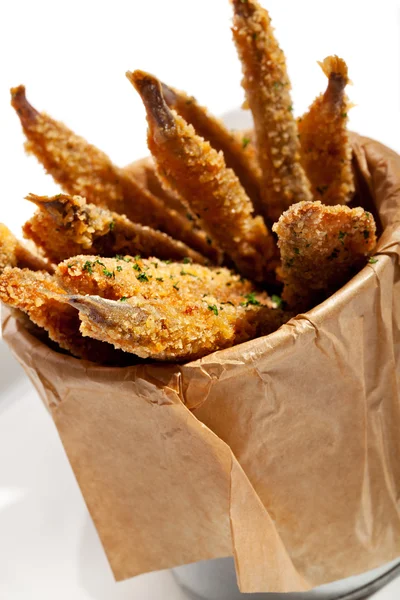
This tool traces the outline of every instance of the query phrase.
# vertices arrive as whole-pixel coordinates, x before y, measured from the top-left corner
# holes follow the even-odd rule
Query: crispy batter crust
[[[274,228],[278,236],[278,243],[282,259],[281,276],[284,283],[283,299],[292,307],[298,310],[306,310],[325,298],[338,289],[367,262],[367,258],[376,246],[376,229],[373,216],[361,208],[350,209],[344,206],[325,206],[320,201],[298,203],[283,214]]]
[[[192,126],[187,124],[183,119],[168,107],[163,98],[159,81],[152,76],[137,70],[134,74],[128,73],[128,77],[141,96],[146,108],[149,127],[148,140],[149,147],[157,163],[159,176],[189,202],[221,249],[231,258],[242,274],[256,281],[265,281],[274,266],[275,245],[273,237],[269,234],[261,217],[253,217],[253,207],[238,179],[231,169],[227,169],[222,153],[217,152],[202,138],[197,136]]]
[[[200,252],[214,261],[218,261],[218,252],[208,244],[204,234],[194,230],[191,222],[171,209],[137,182],[125,171],[113,165],[108,156],[82,138],[75,134],[63,124],[54,120],[46,114],[37,112],[26,100],[24,85],[11,90],[12,104],[19,117],[27,139],[26,150],[34,155],[66,193],[82,195],[90,202],[122,214],[126,214],[129,219],[165,232]]]
[[[329,56],[320,65],[329,81],[326,91],[317,98],[311,106],[306,114],[298,120],[301,149],[301,162],[312,185],[312,190],[314,197],[329,205],[342,204],[348,203],[354,192],[354,177],[351,165],[352,152],[347,129],[349,103],[344,90],[349,81],[347,67],[343,59],[336,56]]]
[[[169,107],[177,112],[185,121],[193,126],[197,134],[207,140],[214,149],[223,153],[226,166],[234,171],[258,213],[260,213],[262,204],[261,195],[261,179],[258,164],[254,161],[248,147],[251,143],[251,139],[244,135],[229,131],[221,120],[216,118],[208,112],[206,108],[200,105],[194,97],[188,95],[184,92],[169,87],[162,82],[162,90],[164,98]]]
[[[42,248],[46,255],[55,263],[77,254],[98,254],[102,256],[114,256],[118,254],[140,254],[144,256],[156,256],[161,259],[180,260],[187,257],[204,265],[205,258],[181,242],[172,239],[166,234],[130,221],[124,216],[88,203],[80,196],[59,195],[51,197],[31,195],[26,197],[40,208],[23,227],[24,234]]]
[[[17,240],[17,239],[12,233],[4,224],[0,223],[0,274],[6,266],[13,267],[28,268],[34,271],[42,270],[49,272],[53,272],[53,268],[51,264],[32,252]]]
[[[288,318],[282,311],[276,308],[265,292],[257,292],[250,282],[242,280],[225,269],[218,270],[192,264],[167,264],[151,259],[147,260],[125,257],[120,260],[78,256],[59,265],[57,272],[58,279],[64,288],[71,292],[70,303],[81,312],[83,334],[113,343],[117,347],[145,358],[150,357],[162,360],[189,360],[272,331]]]
[[[293,203],[312,199],[308,180],[300,163],[300,148],[290,93],[290,82],[288,77],[284,55],[275,37],[268,12],[253,0],[233,0],[234,12],[234,20],[233,35],[242,64],[244,77],[242,83],[246,93],[247,102],[251,110],[254,120],[258,158],[263,176],[263,213],[266,219],[273,222]]]
[[[65,292],[57,283],[51,275],[41,272],[34,272],[27,269],[11,268],[6,268],[0,278],[0,300],[9,306],[20,310],[27,314],[33,323],[48,332],[50,339],[54,341],[62,348],[77,357],[101,363],[121,364],[126,360],[123,354],[117,351],[111,346],[82,336],[79,330],[80,323],[78,313],[74,308],[62,301],[65,297]]]

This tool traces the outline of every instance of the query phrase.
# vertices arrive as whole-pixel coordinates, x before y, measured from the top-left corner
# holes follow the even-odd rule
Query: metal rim
[[[396,577],[400,575],[400,563],[372,581],[348,593],[343,594],[336,597],[335,600],[367,600],[368,596],[378,591],[395,579]],[[179,580],[172,570],[172,574],[179,587],[194,600],[205,600],[204,598],[198,595],[179,582]],[[281,594],[284,600],[285,594]],[[242,595],[246,596],[249,594],[244,594]]]

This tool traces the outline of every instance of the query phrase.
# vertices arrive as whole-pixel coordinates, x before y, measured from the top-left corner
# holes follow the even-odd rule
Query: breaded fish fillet
[[[285,57],[276,40],[268,12],[254,0],[233,0],[234,14],[233,35],[243,70],[242,84],[245,90],[247,102],[253,116],[258,158],[263,177],[263,214],[268,222],[274,222],[293,203],[312,199],[309,183],[300,162],[300,147],[290,92],[290,83],[287,72]]]
[[[251,141],[248,137],[228,130],[222,121],[209,113],[205,107],[201,106],[193,96],[188,96],[185,92],[174,89],[162,83],[163,97],[170,108],[175,110],[185,121],[193,126],[197,134],[209,142],[212,148],[223,153],[226,166],[234,171],[258,213],[261,209],[261,184],[259,167],[252,161],[251,156],[246,150]]]
[[[75,134],[62,123],[56,121],[44,113],[40,113],[33,108],[26,99],[24,85],[11,90],[12,104],[19,117],[27,139],[26,150],[34,155],[66,193],[82,195],[90,202],[127,216],[131,220],[164,232],[185,243],[214,261],[218,261],[218,253],[207,241],[205,235],[193,229],[191,222],[168,207],[162,201],[140,185],[125,171],[115,166],[106,154]]]
[[[306,310],[327,297],[339,288],[366,263],[376,244],[376,228],[373,216],[361,208],[350,209],[344,206],[325,206],[320,201],[298,203],[283,214],[273,229],[278,234],[278,244],[282,257],[281,277],[284,283],[284,290],[282,296],[289,306],[298,310]]]
[[[1,274],[5,267],[13,267],[28,268],[34,271],[43,270],[43,271],[52,272],[53,268],[51,264],[32,252],[21,243],[4,224],[0,223],[0,272]]]
[[[205,258],[181,242],[172,239],[166,234],[130,221],[124,216],[88,203],[80,196],[59,195],[51,197],[31,195],[26,197],[40,208],[23,227],[24,235],[33,240],[53,262],[57,263],[71,256],[79,254],[98,254],[104,256],[114,256],[118,254],[140,254],[144,256],[156,256],[161,259],[181,260],[187,257],[196,262],[204,264]]]
[[[345,87],[349,81],[347,66],[343,59],[336,56],[328,56],[320,65],[329,80],[326,91],[317,98],[304,116],[298,119],[298,125],[301,148],[301,163],[311,183],[314,197],[327,205],[344,204],[349,202],[354,192],[354,177],[351,164],[352,152],[347,129],[348,111],[350,107],[345,91]]]
[[[0,277],[0,300],[10,307],[16,308],[27,314],[33,323],[46,331],[51,339],[63,349],[68,351],[76,357],[102,363],[123,364],[126,359],[122,352],[118,352],[110,345],[88,338],[84,338],[79,330],[80,323],[77,311],[68,304],[62,301],[65,297],[65,291],[60,287],[52,276],[43,272],[34,272],[27,269],[11,268],[6,268]]]
[[[116,347],[144,358],[150,357],[159,360],[191,360],[212,352],[273,331],[287,318],[283,312],[276,308],[265,292],[257,292],[249,282],[242,281],[224,268],[220,272],[197,265],[168,264],[146,260],[125,258],[120,260],[93,257],[89,262],[86,257],[74,257],[71,261],[62,263],[57,270],[57,277],[63,287],[72,293],[69,297],[70,304],[80,311],[82,322],[81,330],[83,334],[112,343]]]
[[[239,271],[245,276],[259,282],[266,281],[275,265],[275,241],[268,231],[261,217],[254,217],[252,204],[233,171],[227,168],[222,154],[215,151],[210,144],[196,134],[192,126],[187,124],[176,112],[170,109],[163,98],[160,82],[154,77],[141,71],[126,74],[141,96],[146,109],[149,127],[148,134],[149,147],[157,163],[159,176],[185,199],[189,202],[192,209],[200,218],[217,244],[235,264]]]

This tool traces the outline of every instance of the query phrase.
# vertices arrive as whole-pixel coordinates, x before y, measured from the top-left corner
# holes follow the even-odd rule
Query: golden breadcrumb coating
[[[291,87],[286,68],[285,57],[276,40],[268,12],[254,0],[233,0],[234,11],[233,36],[242,65],[244,75],[242,83],[246,93],[247,102],[253,116],[258,158],[263,177],[263,214],[267,221],[274,222],[293,203],[312,199],[309,183],[300,162],[300,147],[290,92]]]
[[[298,119],[298,125],[301,148],[301,163],[311,183],[313,196],[328,205],[343,204],[349,202],[354,192],[354,177],[351,164],[352,152],[347,129],[349,102],[344,90],[349,81],[347,65],[344,60],[336,56],[328,56],[320,65],[329,81],[326,91],[317,98],[304,116]]]
[[[125,296],[133,296],[138,293],[159,296],[165,298],[174,297],[181,288],[200,295],[216,294],[223,301],[228,301],[237,296],[239,302],[244,301],[247,295],[256,292],[253,284],[223,267],[217,268],[211,268],[193,263],[189,259],[185,259],[180,263],[160,260],[154,257],[146,259],[140,257],[124,256],[109,258],[85,255],[72,257],[57,266],[56,274],[62,286],[70,292],[75,293],[97,294],[105,298],[117,300]]]
[[[254,217],[252,205],[234,172],[226,167],[222,153],[216,151],[202,138],[197,136],[192,126],[187,124],[176,112],[170,109],[163,99],[160,82],[152,76],[140,71],[126,74],[141,96],[146,108],[149,127],[148,136],[149,147],[157,163],[159,176],[189,202],[191,207],[200,218],[217,244],[235,264],[239,271],[245,276],[257,281],[266,281],[275,264],[275,241],[267,229],[261,217]]]
[[[193,126],[197,134],[209,142],[212,148],[223,153],[226,166],[234,171],[258,213],[261,209],[261,187],[260,172],[257,164],[251,159],[251,155],[248,151],[248,147],[252,140],[245,135],[241,135],[236,132],[229,131],[221,120],[210,114],[205,107],[201,106],[193,96],[189,96],[184,92],[169,87],[162,82],[163,97],[170,108],[175,110],[185,121]]]
[[[24,85],[11,90],[12,104],[18,115],[27,138],[26,149],[35,156],[48,172],[66,193],[81,195],[90,202],[127,216],[131,220],[164,232],[182,241],[213,260],[217,260],[218,254],[207,242],[205,235],[200,232],[194,231],[191,222],[175,211],[166,207],[164,203],[139,184],[125,171],[113,165],[107,155],[75,134],[62,123],[56,121],[47,115],[36,111],[26,99]]]
[[[132,163],[124,167],[124,171],[131,175],[139,184],[159,198],[170,208],[187,217],[192,223],[193,229],[200,228],[197,218],[190,210],[186,204],[174,193],[170,190],[163,187],[161,182],[156,173],[156,168],[154,160],[151,156],[147,156]]]
[[[197,262],[204,264],[205,258],[181,242],[174,240],[166,234],[130,221],[124,216],[88,203],[81,196],[58,195],[51,197],[30,194],[26,197],[40,208],[23,227],[24,235],[33,240],[53,262],[57,263],[71,256],[79,254],[98,254],[104,256],[114,256],[118,254],[140,254],[146,256],[156,256],[161,259],[179,260],[188,257]]]
[[[77,357],[97,362],[118,364],[125,359],[123,354],[117,351],[111,346],[98,341],[83,337],[79,330],[80,322],[78,312],[61,299],[65,299],[65,292],[50,274],[42,272],[34,272],[27,269],[11,268],[6,268],[0,277],[0,300],[9,306],[20,310],[27,314],[33,323],[47,332],[50,338],[62,348]]]
[[[4,269],[6,267],[13,267],[28,268],[34,271],[43,270],[49,272],[53,271],[52,265],[37,255],[32,252],[21,243],[4,224],[0,223],[0,274]]]
[[[212,352],[273,331],[289,317],[277,308],[265,292],[258,292],[248,281],[244,281],[224,268],[219,270],[193,264],[166,264],[154,259],[143,260],[126,257],[119,260],[94,257],[77,256],[58,266],[57,277],[63,287],[71,292],[70,303],[81,312],[83,334],[112,343],[116,347],[144,358],[150,357],[159,360],[191,360]]]
[[[300,310],[306,310],[325,298],[338,289],[367,262],[367,258],[376,246],[376,228],[373,216],[361,208],[351,209],[345,206],[325,206],[320,201],[298,203],[283,214],[273,229],[277,233],[282,262],[281,275],[284,285],[282,297],[290,307]]]

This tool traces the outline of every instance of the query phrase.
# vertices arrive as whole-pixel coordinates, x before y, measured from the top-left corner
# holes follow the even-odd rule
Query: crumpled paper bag
[[[102,367],[54,352],[29,334],[8,310],[3,313],[3,336],[49,408],[117,581],[142,573],[202,560],[234,555],[240,589],[244,592],[277,592],[300,591],[375,568],[400,556],[400,156],[378,143],[356,135],[352,137],[358,180],[357,201],[376,214],[381,230],[376,264],[369,264],[337,293],[316,308],[291,320],[275,333],[184,365],[143,364],[124,368]]]

